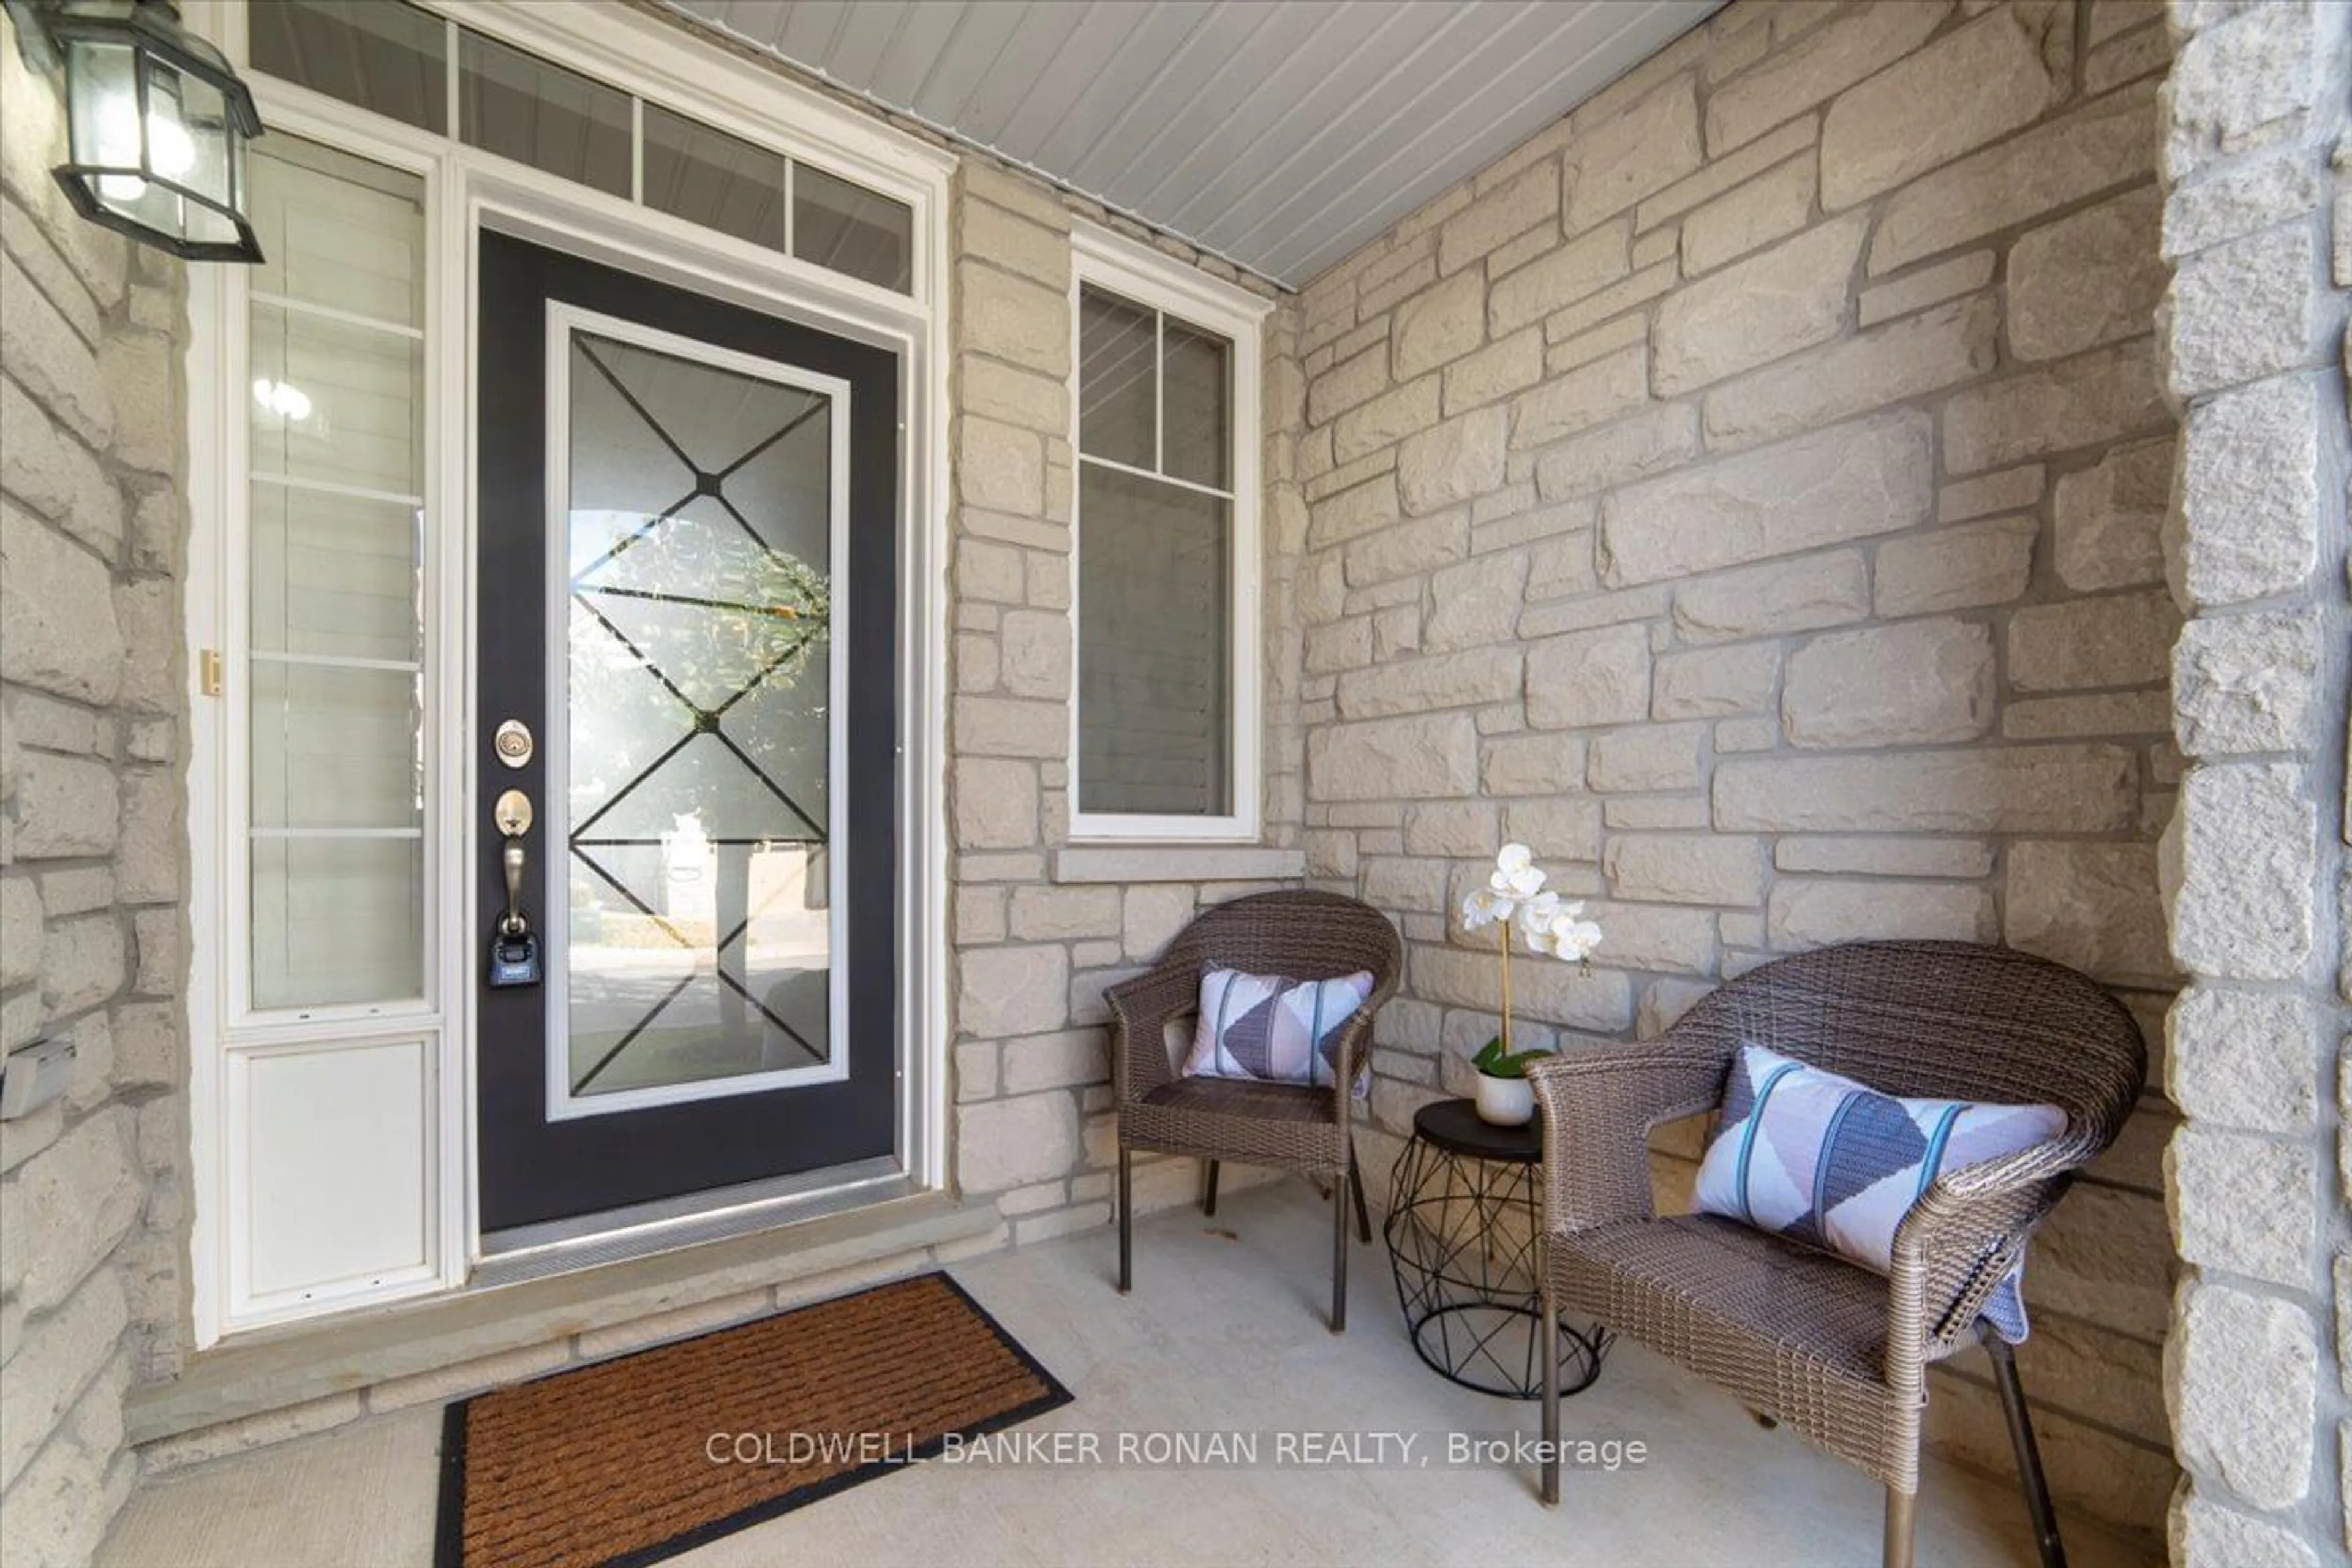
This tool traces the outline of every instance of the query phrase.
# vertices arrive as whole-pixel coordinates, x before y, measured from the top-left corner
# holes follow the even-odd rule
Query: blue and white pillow
[[[1717,1131],[1704,1157],[1697,1183],[1697,1207],[1826,1250],[1885,1275],[1897,1226],[1940,1173],[2021,1151],[2063,1132],[2067,1119],[2057,1107],[1896,1098],[1752,1044],[1742,1044],[1727,1086]],[[2021,1288],[2021,1256],[1983,1308],[1983,1314],[2007,1341],[2022,1342],[2028,1331]]]
[[[1257,975],[1211,964],[1203,965],[1196,1035],[1181,1069],[1183,1075],[1328,1087],[1336,1080],[1339,1037],[1346,1022],[1368,1000],[1376,984],[1370,972],[1360,972],[1318,983]],[[1355,1097],[1363,1100],[1370,1090],[1368,1063],[1352,1085]]]

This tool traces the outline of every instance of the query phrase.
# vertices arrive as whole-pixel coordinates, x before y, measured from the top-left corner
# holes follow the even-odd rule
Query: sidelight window
[[[251,1006],[263,1012],[386,1003],[425,995],[425,653],[421,586],[425,460],[425,219],[420,179],[279,133],[251,153],[256,223],[268,261],[253,275],[248,307],[247,612],[241,679],[232,679],[247,730],[246,807]]]

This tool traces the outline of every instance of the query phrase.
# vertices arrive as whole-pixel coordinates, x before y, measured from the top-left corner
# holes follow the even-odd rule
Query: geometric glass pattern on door
[[[586,1096],[822,1065],[830,1054],[829,801],[832,401],[827,395],[575,330],[569,353],[567,937],[569,1085]]]

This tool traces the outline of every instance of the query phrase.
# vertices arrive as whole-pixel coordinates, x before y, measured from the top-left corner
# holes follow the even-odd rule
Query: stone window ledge
[[[1281,880],[1303,878],[1306,859],[1303,849],[1225,845],[1121,845],[1067,847],[1055,853],[1053,876],[1056,883],[1076,884]]]

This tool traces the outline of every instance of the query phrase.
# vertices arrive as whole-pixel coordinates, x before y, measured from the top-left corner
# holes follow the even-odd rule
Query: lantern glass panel
[[[134,51],[127,45],[77,39],[69,44],[68,58],[71,113],[70,132],[72,162],[82,166],[130,171],[95,178],[96,195],[109,207],[125,211],[145,194],[146,183],[141,175],[142,155]]]
[[[212,202],[228,205],[231,195],[228,174],[228,150],[230,143],[226,97],[216,85],[193,77],[180,78],[179,105],[181,126],[190,143],[184,168],[174,174],[164,155],[166,152],[160,132],[155,138],[153,150],[157,174],[173,179]]]

